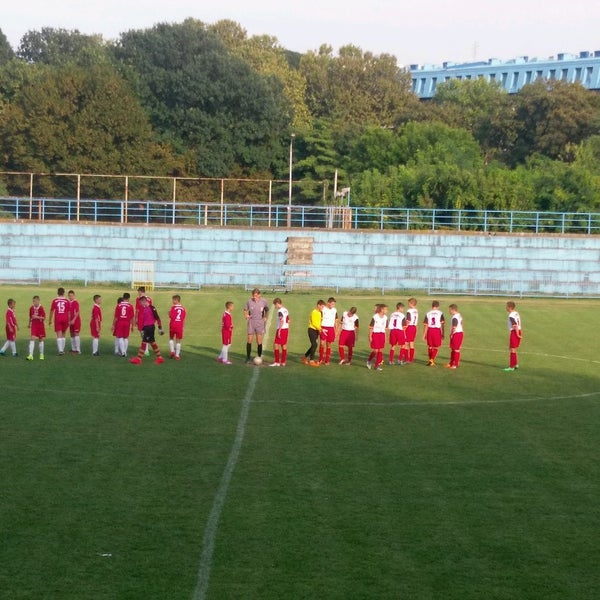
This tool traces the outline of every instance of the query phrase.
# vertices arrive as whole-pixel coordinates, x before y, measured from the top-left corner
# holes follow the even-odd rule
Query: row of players
[[[368,369],[382,370],[387,332],[389,346],[388,365],[414,363],[419,316],[416,298],[409,298],[407,310],[402,302],[397,302],[395,311],[388,316],[388,306],[382,303],[376,304],[369,324],[368,337],[370,352],[366,365]],[[352,307],[338,316],[335,298],[331,297],[327,301],[319,300],[310,314],[307,331],[310,345],[302,357],[302,363],[315,367],[330,365],[333,342],[338,338],[339,365],[351,365],[359,328],[359,319],[356,307]],[[265,331],[269,306],[262,297],[259,289],[254,289],[243,310],[247,323],[246,363],[251,362],[252,341],[256,338],[258,361],[262,363],[262,342]],[[428,366],[433,367],[445,334],[445,319],[438,300],[434,300],[423,321],[423,337],[428,349]],[[286,366],[290,317],[280,298],[276,298],[273,303],[277,312],[274,342],[274,362],[269,366],[276,367]],[[464,322],[456,304],[451,304],[449,308],[450,316],[450,360],[445,366],[451,369],[458,369],[464,335]],[[522,336],[521,319],[513,301],[506,303],[508,318],[510,361],[506,371],[513,371],[518,368],[517,352]],[[234,304],[227,301],[222,320],[222,348],[217,360],[229,365],[228,353],[232,338],[233,324],[231,314]],[[318,346],[319,358],[315,359]]]
[[[401,365],[414,362],[419,315],[416,298],[409,298],[407,310],[402,302],[397,303],[395,312],[388,316],[388,306],[382,303],[376,304],[369,326],[368,340],[371,351],[367,363],[368,369],[382,370],[387,331],[389,344],[388,363]],[[359,319],[356,307],[352,307],[339,318],[335,298],[331,297],[326,301],[319,300],[309,316],[308,333],[310,344],[301,361],[313,367],[330,364],[333,343],[338,338],[339,365],[351,365],[359,328]],[[160,335],[164,333],[160,317],[144,287],[140,285],[134,307],[127,292],[119,299],[113,314],[112,331],[115,338],[115,354],[127,357],[129,336],[136,325],[141,337],[141,343],[136,356],[129,361],[134,364],[141,364],[143,356],[149,356],[149,347],[154,351],[156,365],[164,361],[155,338],[156,326]],[[65,354],[66,332],[70,332],[72,353],[80,354],[81,308],[72,289],[65,296],[65,288],[59,287],[51,305],[49,319],[50,327],[54,323],[58,354]],[[246,362],[251,362],[252,341],[256,338],[258,359],[262,363],[262,344],[269,308],[259,289],[254,289],[243,310],[247,325]],[[428,348],[428,366],[433,366],[444,337],[445,320],[438,301],[434,301],[423,322],[423,338]],[[274,345],[274,361],[270,366],[285,366],[287,359],[287,348],[290,317],[280,298],[276,298],[273,303],[277,311]],[[169,356],[179,361],[186,314],[179,295],[174,294],[169,312]],[[46,314],[38,296],[34,296],[29,312],[30,339],[27,360],[32,360],[36,340],[38,343],[40,360],[44,359],[45,322]],[[458,369],[464,335],[463,318],[455,304],[450,304],[449,309],[451,315],[450,330],[450,360],[445,366],[452,369]],[[510,359],[507,371],[518,369],[517,351],[522,337],[521,319],[514,302],[507,302]],[[228,354],[232,342],[233,324],[233,302],[227,301],[222,318],[222,348],[217,360],[225,364],[231,364]],[[17,357],[16,340],[18,326],[15,313],[16,302],[9,298],[6,316],[6,341],[0,352],[1,356],[9,349]],[[101,296],[96,294],[93,298],[90,326],[93,356],[99,356],[99,341],[102,322]],[[319,347],[319,359],[314,358]]]
[[[146,295],[145,287],[140,286],[134,306],[130,301],[130,293],[125,293],[118,300],[114,311],[111,330],[115,339],[115,354],[127,357],[130,333],[137,327],[141,337],[141,343],[136,356],[129,361],[134,364],[141,364],[142,357],[149,355],[149,347],[154,351],[156,365],[165,361],[155,340],[155,333],[157,326],[160,336],[164,333],[160,317],[150,297]],[[73,290],[69,290],[66,296],[64,288],[59,287],[50,307],[48,325],[54,328],[58,354],[63,356],[66,346],[66,336],[69,331],[71,343],[71,354],[81,354],[80,336],[81,328],[81,317],[80,306]],[[46,312],[36,294],[29,310],[29,322],[30,336],[27,360],[33,360],[36,341],[38,343],[39,359],[44,360]],[[171,358],[179,361],[186,314],[179,295],[173,295],[169,315],[169,349]],[[13,356],[18,356],[16,345],[17,332],[19,328],[15,312],[16,301],[12,298],[7,301],[8,307],[6,314],[6,342],[0,350],[0,355],[4,355],[9,349]],[[92,354],[99,357],[99,342],[103,319],[102,308],[102,297],[97,293],[93,298],[90,322],[90,329],[92,340]]]

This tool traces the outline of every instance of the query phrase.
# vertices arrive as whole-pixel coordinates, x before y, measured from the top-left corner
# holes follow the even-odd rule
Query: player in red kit
[[[117,354],[123,357],[127,357],[128,346],[129,342],[129,334],[133,331],[134,315],[134,309],[125,294],[115,309],[113,323],[113,331],[116,339],[117,349]]]
[[[169,341],[170,357],[176,360],[180,360],[181,344],[181,340],[183,339],[186,314],[186,310],[181,304],[181,299],[179,295],[172,295],[172,305],[169,311]]]
[[[135,320],[136,326],[142,338],[142,330],[143,326],[141,320],[142,319],[141,314],[141,298],[145,297],[149,305],[152,305],[152,298],[146,294],[146,290],[145,286],[139,286],[137,291],[138,295],[135,302]],[[146,347],[145,356],[149,356],[149,351]]]
[[[78,301],[75,297],[75,292],[71,289],[67,294],[69,305],[69,328],[71,343],[71,354],[81,354],[80,338],[81,324],[80,306]]]
[[[39,346],[39,359],[44,361],[44,341],[46,336],[45,323],[46,314],[44,307],[40,304],[40,300],[39,296],[35,295],[32,301],[32,305],[29,310],[29,323],[30,333],[29,352],[26,358],[30,361],[33,361],[33,354],[35,346],[35,342],[37,339]]]
[[[15,311],[16,301],[11,298],[7,302],[7,309],[5,319],[6,339],[5,343],[0,351],[0,355],[5,355],[7,349],[10,348],[13,357],[17,357],[18,355],[16,347],[16,338],[18,327]]]
[[[233,326],[232,313],[234,305],[233,301],[227,301],[225,304],[225,309],[222,316],[222,325],[221,330],[222,344],[222,348],[217,358],[217,361],[227,365],[232,364],[228,357],[228,353],[232,340]]]
[[[102,314],[101,303],[102,299],[100,295],[98,294],[93,296],[93,304],[90,322],[90,331],[92,339],[92,356],[99,356],[99,341],[102,323]]]
[[[49,319],[49,325],[52,326],[54,321],[54,329],[57,339],[57,349],[59,355],[63,355],[65,350],[66,338],[65,339],[66,332],[69,327],[69,302],[65,295],[65,291],[63,287],[59,287],[57,291],[57,297],[54,298],[51,304]]]

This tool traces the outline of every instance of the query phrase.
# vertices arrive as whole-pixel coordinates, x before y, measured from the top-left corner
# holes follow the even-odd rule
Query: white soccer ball
[[[253,363],[258,366],[262,365],[263,361],[262,357],[261,356],[257,356],[253,358]]]

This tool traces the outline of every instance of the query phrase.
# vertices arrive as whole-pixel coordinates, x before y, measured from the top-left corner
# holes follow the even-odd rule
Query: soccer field
[[[418,336],[415,364],[384,367],[382,373],[366,369],[368,324],[375,302],[406,303],[407,297],[336,293],[338,312],[357,305],[361,326],[354,365],[309,368],[299,361],[308,344],[306,329],[309,311],[332,292],[283,295],[291,320],[288,365],[284,368],[245,366],[245,325],[241,310],[250,293],[237,289],[180,291],[188,316],[181,360],[135,366],[114,355],[109,325],[119,289],[76,289],[83,313],[83,355],[57,356],[54,336],[48,327],[45,361],[26,361],[27,313],[33,294],[39,294],[47,311],[56,288],[1,287],[4,307],[9,296],[17,300],[19,358],[0,357],[0,456],[1,488],[0,597],[10,599],[349,598],[432,599],[597,598],[600,593],[600,459],[600,377],[596,318],[599,300],[515,299],[525,328],[517,372],[503,372],[508,360],[505,298],[439,297],[447,321],[449,303],[457,302],[466,324],[460,369],[426,368],[426,346]],[[235,301],[232,366],[218,364],[221,314],[225,300]],[[94,292],[103,295],[104,325],[100,357],[91,357],[88,321]],[[151,294],[164,320],[172,291]],[[266,363],[271,361],[274,324],[270,319],[265,347]],[[418,294],[421,321],[433,298]],[[449,354],[446,340],[437,363],[443,365]],[[157,340],[168,356],[166,336]],[[130,347],[131,356],[139,340],[134,334]],[[270,304],[276,294],[262,292]]]

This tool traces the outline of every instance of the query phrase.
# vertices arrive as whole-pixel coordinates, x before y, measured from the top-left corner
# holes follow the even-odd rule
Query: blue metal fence
[[[53,198],[1,197],[0,202],[0,219],[22,221],[59,221],[95,223],[129,223],[223,227],[325,228],[334,229],[379,230],[474,231],[492,233],[540,233],[600,235],[600,213],[473,210],[323,206],[306,206],[274,204],[207,203],[118,200],[84,200]]]

